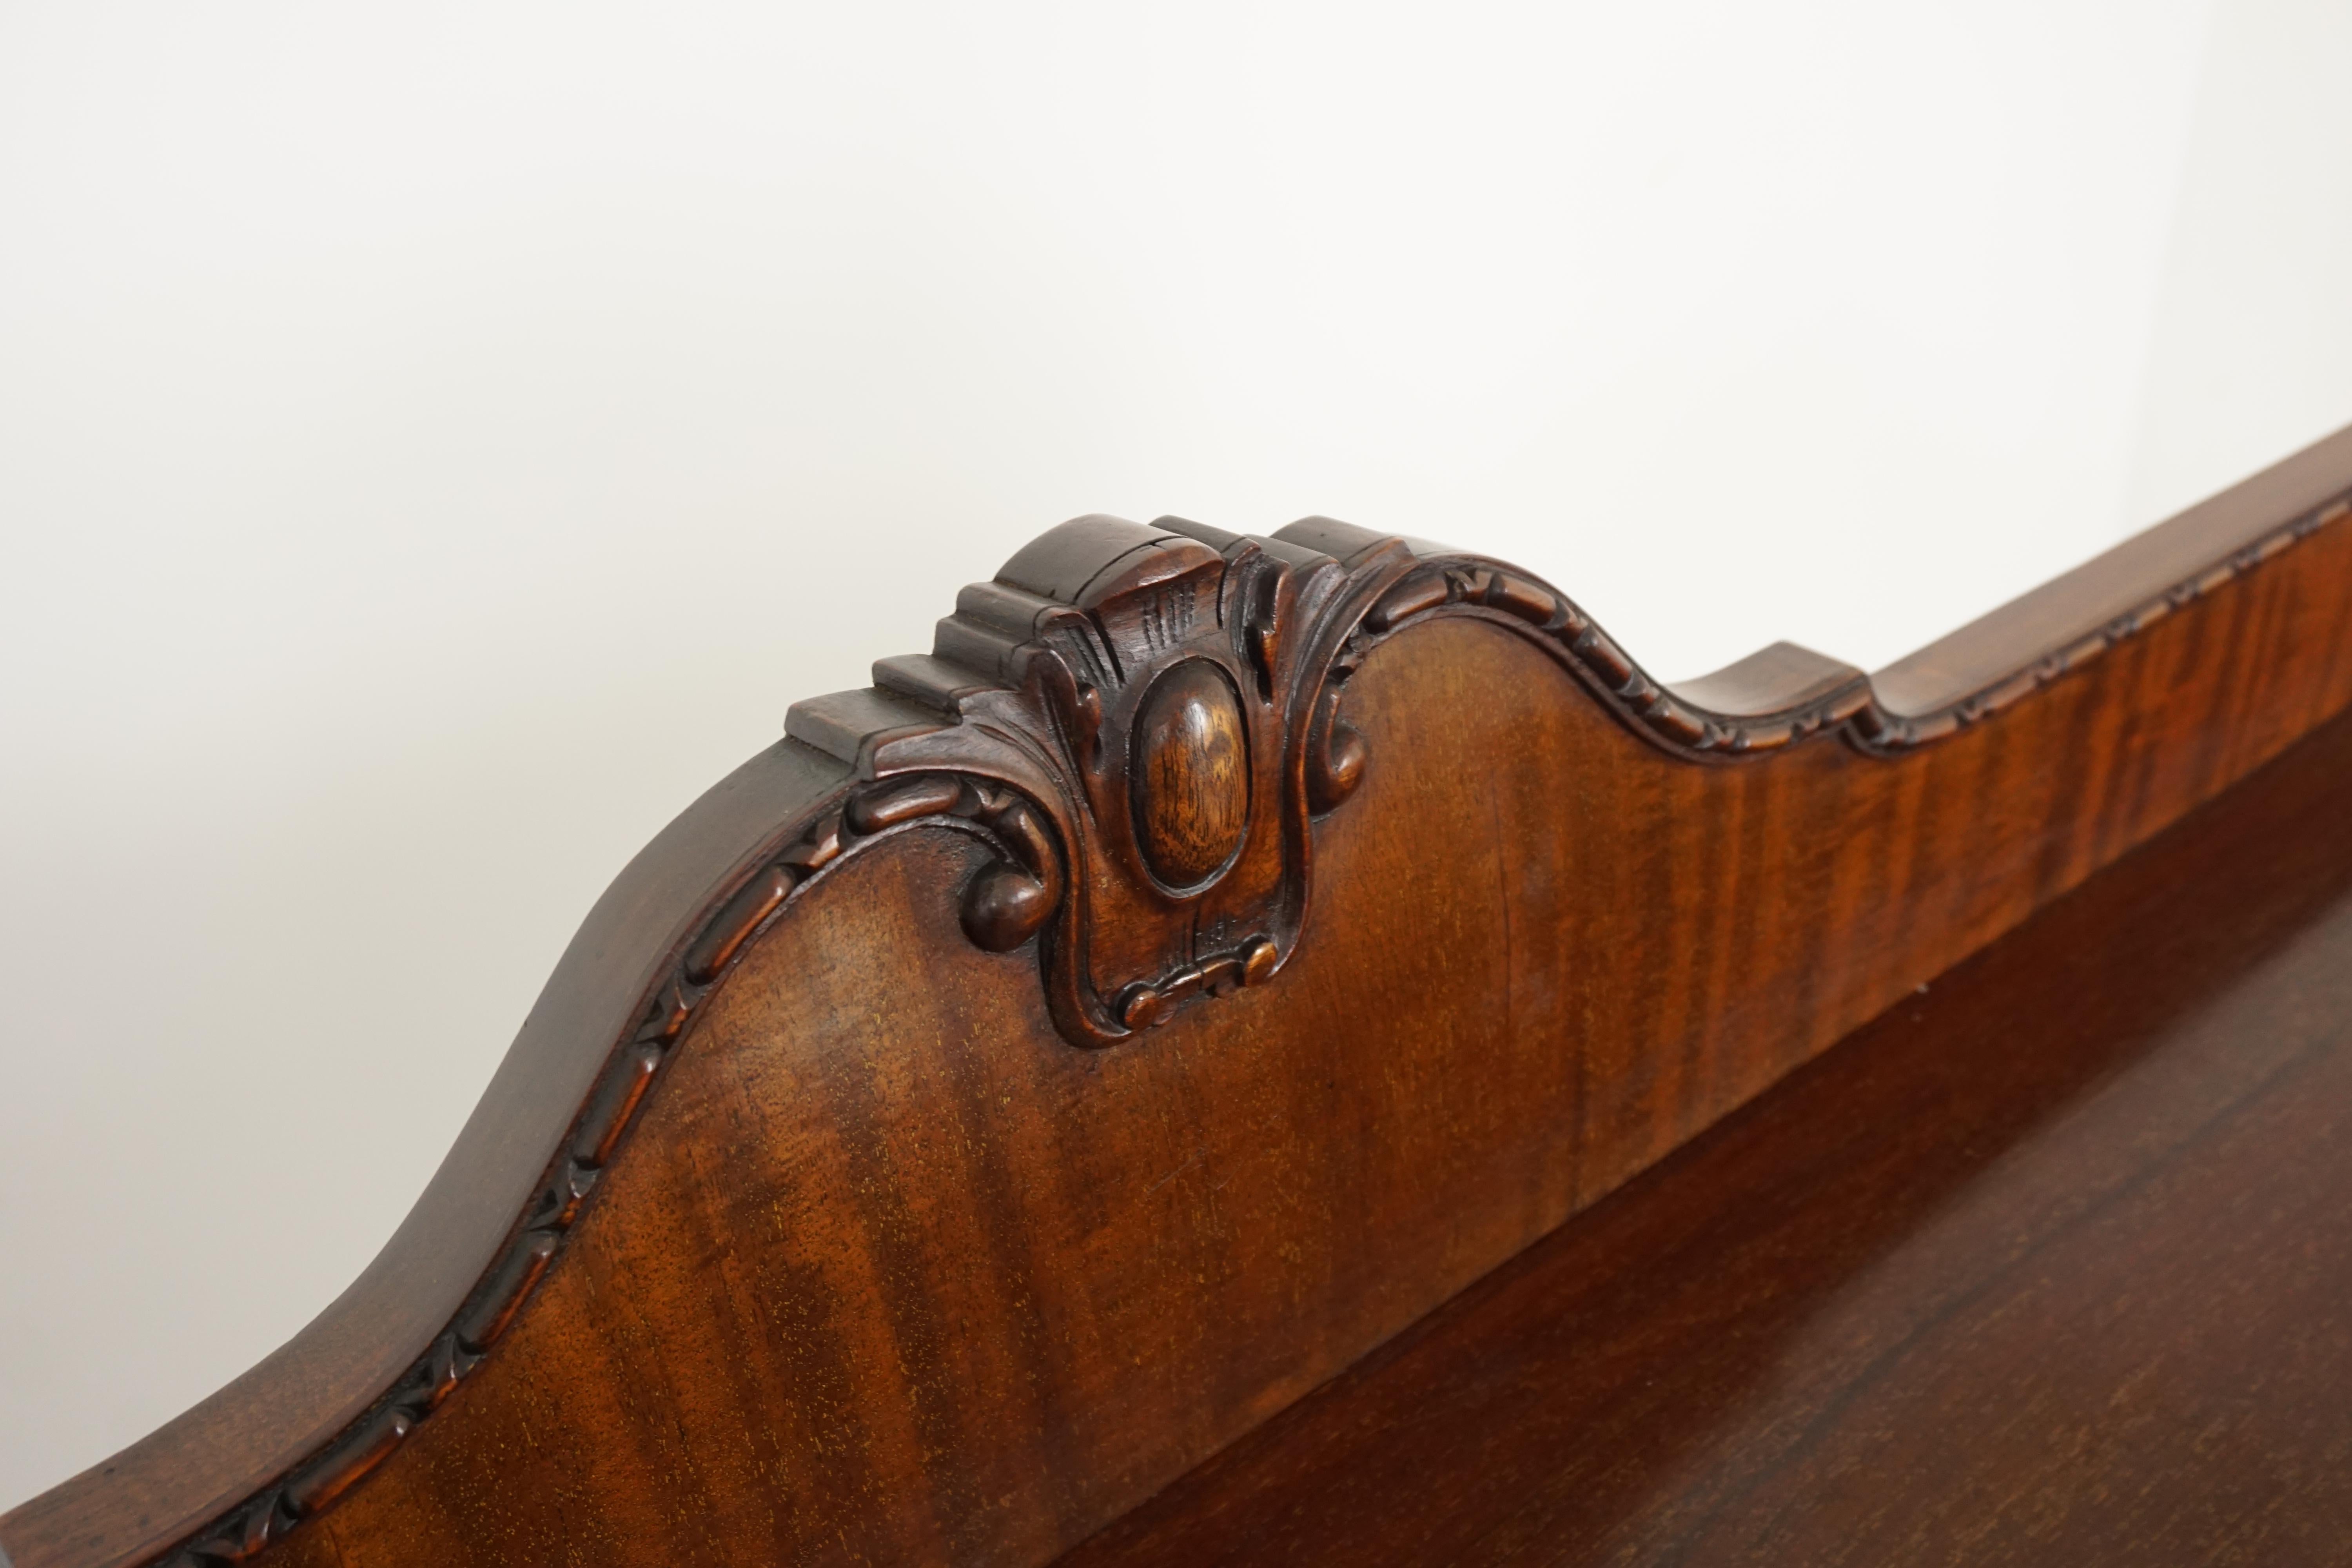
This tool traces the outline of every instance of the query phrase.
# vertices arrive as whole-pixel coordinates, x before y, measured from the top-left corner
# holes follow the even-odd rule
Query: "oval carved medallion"
[[[1140,703],[1132,731],[1130,775],[1138,840],[1150,870],[1160,882],[1171,889],[1191,889],[1213,879],[1232,859],[1246,831],[1249,809],[1248,755],[1244,717],[1234,684],[1214,664],[1196,658],[1173,666],[1158,678]]]

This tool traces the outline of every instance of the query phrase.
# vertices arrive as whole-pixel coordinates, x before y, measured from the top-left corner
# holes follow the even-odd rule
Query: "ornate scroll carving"
[[[962,892],[963,929],[981,947],[1005,952],[1037,935],[1048,1004],[1059,1031],[1075,1045],[1107,1046],[1171,1017],[1183,1005],[1270,980],[1291,952],[1307,915],[1311,816],[1336,808],[1362,773],[1362,745],[1337,715],[1333,660],[1377,593],[1412,565],[1407,546],[1387,540],[1349,563],[1282,541],[1240,537],[1171,518],[1150,527],[1095,516],[1062,525],[1015,556],[993,581],[965,589],[929,657],[883,660],[875,690],[796,705],[787,731],[853,760],[883,798],[912,802],[906,814],[961,815],[999,844],[999,858]]]

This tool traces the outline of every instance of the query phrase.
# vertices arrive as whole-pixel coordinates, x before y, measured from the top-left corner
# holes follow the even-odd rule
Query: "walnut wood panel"
[[[2352,702],[2352,532],[2329,498],[2352,484],[2352,443],[2336,437],[2203,518],[2192,574],[2170,583],[2096,566],[2070,591],[2088,615],[2052,646],[1970,655],[1994,681],[1903,709],[1843,666],[1785,647],[1674,689],[1650,679],[1561,594],[1509,568],[1311,519],[1272,541],[1091,519],[1056,530],[960,602],[932,655],[877,666],[877,689],[796,708],[794,735],[683,817],[600,904],[434,1187],[383,1259],[286,1352],[119,1458],[0,1518],[18,1568],[148,1562],[408,1563],[1039,1560],[1084,1538],[1826,1047]]]
[[[2342,721],[2011,933],[1075,1552],[1060,1568],[1192,1568],[1220,1563],[1889,1564],[2342,1563],[2352,1537],[2352,721]]]

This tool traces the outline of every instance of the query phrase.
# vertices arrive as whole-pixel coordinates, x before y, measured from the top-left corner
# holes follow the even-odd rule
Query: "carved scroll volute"
[[[1387,563],[1367,575],[1316,551],[1169,521],[1153,527],[1089,517],[1056,528],[1013,557],[993,581],[966,589],[929,657],[877,665],[878,698],[899,693],[937,702],[953,721],[871,736],[858,748],[859,766],[878,790],[907,790],[906,777],[961,780],[955,790],[931,792],[1003,847],[961,893],[964,929],[980,946],[1004,952],[1037,934],[1047,999],[1062,1034],[1083,1046],[1108,1045],[1169,1019],[1184,1005],[1270,980],[1295,949],[1307,910],[1311,815],[1335,806],[1362,773],[1361,747],[1335,718],[1331,665]]]

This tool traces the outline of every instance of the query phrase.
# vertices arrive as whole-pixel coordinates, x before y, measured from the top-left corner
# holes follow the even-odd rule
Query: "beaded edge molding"
[[[453,1394],[511,1326],[561,1248],[690,1021],[752,942],[849,854],[919,826],[946,826],[983,839],[1003,861],[1024,865],[1048,848],[1019,821],[1015,794],[982,780],[939,772],[849,785],[771,840],[748,874],[709,902],[638,1010],[639,1022],[609,1058],[509,1242],[446,1327],[386,1394],[303,1462],[190,1536],[142,1560],[149,1568],[208,1568],[247,1562],[346,1495]],[[1533,576],[1481,558],[1447,552],[1422,556],[1371,600],[1328,666],[1331,701],[1373,647],[1411,626],[1444,617],[1475,616],[1535,639],[1643,738],[1695,761],[1728,762],[1771,753],[1812,736],[1839,732],[1864,753],[1886,756],[1948,738],[1986,720],[2350,514],[2352,502],[2339,497],[2315,508],[1993,685],[1926,715],[1893,715],[1878,708],[1864,676],[1789,710],[1753,718],[1708,713],[1653,679],[1570,601]],[[1395,561],[1394,540],[1314,519],[1313,538],[1354,542],[1343,563]]]

